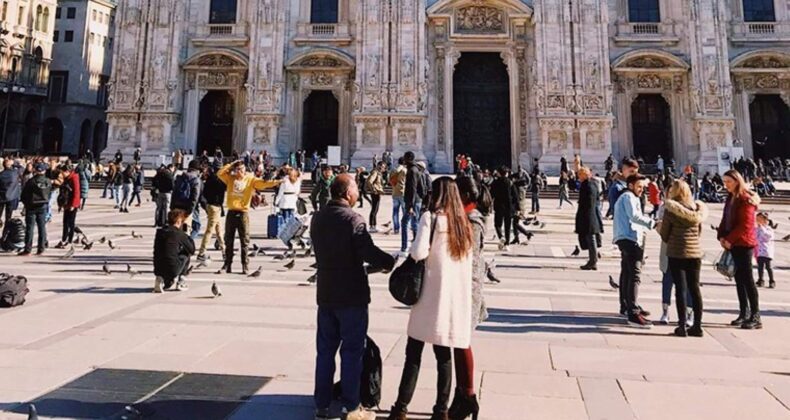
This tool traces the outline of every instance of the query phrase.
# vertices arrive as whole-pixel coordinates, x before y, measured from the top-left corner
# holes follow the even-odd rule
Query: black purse
[[[425,266],[425,260],[416,261],[409,255],[405,261],[392,272],[389,281],[389,290],[394,299],[405,305],[411,306],[417,303],[420,297],[422,289]],[[436,215],[432,215],[431,220],[431,230],[429,243],[432,245],[435,230],[436,220]]]

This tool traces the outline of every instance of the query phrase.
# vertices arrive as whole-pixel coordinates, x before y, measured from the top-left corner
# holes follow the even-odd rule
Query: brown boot
[[[387,420],[408,420],[406,410],[400,409],[395,406],[394,405],[391,409],[389,416],[388,415]]]
[[[434,412],[430,418],[430,420],[449,420],[448,412],[446,411],[442,411],[444,412]]]

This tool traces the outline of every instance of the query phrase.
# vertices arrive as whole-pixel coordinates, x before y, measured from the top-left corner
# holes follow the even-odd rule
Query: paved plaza
[[[117,249],[96,243],[91,251],[78,250],[72,259],[60,258],[66,251],[50,249],[43,258],[0,255],[0,271],[28,276],[31,292],[24,307],[0,310],[0,411],[1,419],[27,419],[26,402],[38,400],[41,417],[103,417],[124,407],[117,402],[142,400],[154,394],[164,411],[135,414],[141,418],[166,418],[167,407],[185,407],[168,418],[213,418],[285,420],[311,419],[316,318],[315,287],[307,283],[313,258],[300,258],[290,271],[270,255],[252,258],[251,269],[261,266],[264,274],[254,279],[238,274],[214,274],[220,267],[218,251],[211,251],[212,264],[191,273],[189,291],[152,294],[153,205],[148,202],[124,215],[113,210],[111,200],[97,198],[100,192],[92,189],[86,210],[78,215],[78,225],[92,239],[111,238]],[[574,257],[573,209],[555,210],[556,202],[544,200],[543,229],[537,229],[531,243],[500,254],[489,230],[488,257],[494,259],[502,284],[486,284],[485,293],[491,316],[473,336],[477,390],[483,419],[775,419],[790,419],[790,243],[777,242],[777,290],[760,289],[764,330],[748,331],[729,327],[729,321],[738,315],[735,286],[713,271],[710,263],[720,250],[709,225],[718,223],[722,206],[714,205],[704,231],[705,262],[702,269],[705,338],[680,338],[669,336],[675,326],[656,326],[649,330],[630,329],[618,314],[617,291],[609,286],[608,275],[617,279],[620,255],[607,244],[597,272],[580,272],[585,256]],[[394,402],[404,358],[408,309],[396,303],[387,292],[387,276],[373,275],[370,334],[381,348],[384,366],[382,410]],[[641,304],[657,318],[661,310],[661,275],[658,269],[658,235],[649,236],[647,265],[641,288]],[[410,410],[427,419],[435,394],[435,363],[430,350],[426,350],[417,393]],[[275,254],[285,249],[280,241],[265,239],[266,208],[252,211],[253,242]],[[789,208],[765,206],[779,224],[778,239],[790,232]],[[400,237],[375,233],[374,241],[388,251],[397,252]],[[49,225],[49,243],[58,242],[61,224],[58,219]],[[381,224],[390,217],[391,200],[385,197],[379,217]],[[225,295],[212,300],[210,286],[216,280]],[[126,263],[142,274],[133,277],[127,273]],[[605,241],[611,240],[611,224],[607,221]],[[113,274],[101,272],[105,260]]]

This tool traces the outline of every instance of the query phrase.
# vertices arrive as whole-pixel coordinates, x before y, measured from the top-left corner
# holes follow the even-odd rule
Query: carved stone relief
[[[505,24],[504,11],[494,7],[473,5],[456,9],[455,14],[455,32],[460,33],[484,34],[501,33],[505,33]]]
[[[589,131],[586,133],[586,137],[585,141],[586,147],[592,150],[602,150],[605,148],[605,144],[604,140],[603,133],[599,131]]]
[[[553,130],[548,133],[548,148],[549,152],[555,153],[559,153],[567,150],[568,139],[567,138],[567,132],[559,130]]]
[[[412,129],[402,129],[398,131],[398,144],[402,146],[411,146],[416,145],[416,141],[417,135],[416,130]]]

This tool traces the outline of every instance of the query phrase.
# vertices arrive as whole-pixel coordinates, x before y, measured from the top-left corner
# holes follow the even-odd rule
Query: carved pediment
[[[342,63],[338,60],[332,57],[324,56],[311,56],[303,59],[296,63],[297,66],[306,67],[328,67],[333,68],[342,66]]]
[[[673,55],[666,52],[647,49],[630,51],[616,59],[612,64],[612,68],[616,71],[685,71],[690,67],[683,60]]]
[[[454,17],[455,25],[455,32],[463,34],[497,34],[506,32],[505,16],[505,12],[501,9],[494,7],[478,5],[473,5],[462,7],[455,9]]]
[[[329,71],[349,71],[355,67],[354,59],[338,51],[322,48],[312,50],[305,54],[295,57],[286,64],[286,68],[290,70],[311,71],[315,71],[321,69]]]
[[[191,68],[211,68],[236,69],[242,69],[246,68],[247,64],[238,58],[222,53],[209,53],[201,55],[192,58],[185,63],[184,67]]]
[[[731,70],[736,73],[750,73],[770,71],[784,73],[790,71],[790,54],[781,51],[771,50],[758,50],[742,54],[731,61]]]
[[[779,69],[784,68],[790,67],[790,60],[783,60],[776,57],[762,56],[746,60],[740,67],[749,68]]]

